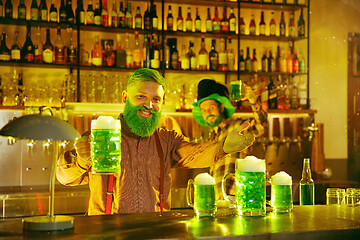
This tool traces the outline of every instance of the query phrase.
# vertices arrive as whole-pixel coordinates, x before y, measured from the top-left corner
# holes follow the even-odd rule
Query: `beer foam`
[[[96,120],[92,120],[91,125],[91,129],[120,129],[120,120],[115,120],[113,117],[109,116],[99,116]]]
[[[284,171],[280,171],[271,177],[271,184],[278,185],[292,185],[292,177]]]
[[[201,185],[214,185],[215,183],[215,181],[213,177],[212,177],[207,173],[201,173],[196,176],[194,180],[194,184]]]
[[[236,171],[253,172],[265,172],[265,160],[256,158],[255,156],[248,156],[243,159],[240,159],[240,158],[236,160]]]

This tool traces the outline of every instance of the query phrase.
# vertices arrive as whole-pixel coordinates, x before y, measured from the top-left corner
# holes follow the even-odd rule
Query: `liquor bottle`
[[[58,13],[57,9],[54,4],[54,0],[51,0],[51,4],[49,16],[50,20],[50,22],[58,22]]]
[[[287,52],[286,65],[286,72],[288,73],[292,73],[293,69],[293,63],[292,61],[293,59],[290,48]]]
[[[309,158],[304,158],[303,165],[302,177],[300,181],[300,190],[299,195],[300,205],[314,205],[315,203],[315,191],[314,182],[311,177],[310,160]]]
[[[113,27],[117,28],[119,25],[118,13],[116,9],[116,0],[113,0],[113,4],[111,14],[111,27]]]
[[[21,61],[21,46],[18,40],[18,31],[15,31],[15,36],[14,43],[11,48],[11,54],[10,52],[11,57],[11,61],[17,62]]]
[[[166,21],[167,29],[168,31],[172,31],[174,30],[173,27],[173,18],[171,6],[170,4],[168,7],[168,13]]]
[[[103,44],[105,45],[103,54],[104,58],[104,62],[105,66],[112,67],[114,66],[115,62],[115,54],[113,50],[112,45],[109,41],[107,41]]]
[[[272,53],[271,49],[269,52],[268,63],[268,72],[275,72],[276,67],[275,66],[275,61],[272,54]]]
[[[232,45],[232,41],[231,37],[228,37],[227,54],[227,59],[228,71],[233,71],[234,69],[234,51]]]
[[[284,85],[283,84],[284,98],[284,108],[282,108],[286,110],[290,109],[291,103],[291,93],[290,88],[289,79],[287,78]]]
[[[189,6],[187,9],[187,16],[185,22],[185,31],[192,32],[192,26],[193,24],[191,14],[191,9]]]
[[[18,19],[26,20],[26,9],[25,0],[20,0],[20,2],[18,8]],[[2,11],[0,15],[1,17],[2,15]]]
[[[169,43],[169,40],[168,38],[166,45],[165,43],[164,58],[165,69],[170,69],[171,60],[170,59],[170,51],[171,41],[171,39]]]
[[[219,33],[221,32],[221,28],[220,19],[218,16],[218,9],[219,8],[215,7],[214,17],[212,23],[212,28],[213,26],[212,32],[215,33]]]
[[[73,38],[73,33],[72,28],[69,28],[69,46],[67,48],[67,63],[72,65],[76,64],[77,59],[77,50],[74,43]]]
[[[77,0],[79,1],[77,5],[76,12],[76,22],[80,23],[82,25],[86,24],[85,23],[85,11],[83,5],[83,0]]]
[[[297,25],[298,33],[298,37],[304,37],[305,35],[305,22],[303,16],[303,8],[301,8],[301,12],[298,22],[298,27]]]
[[[150,50],[150,67],[154,69],[159,69],[160,67],[160,50],[157,43],[156,38],[156,34],[152,34],[152,42]]]
[[[297,52],[295,51],[294,50],[293,58],[292,62],[293,66],[292,72],[295,73],[299,73],[299,60],[297,56]]]
[[[281,55],[280,50],[280,46],[277,46],[277,53],[275,61],[275,71],[280,72],[280,58],[281,57],[280,53]]]
[[[26,40],[21,50],[21,60],[25,62],[34,62],[34,47],[33,43],[31,39],[31,30],[30,25],[27,25],[27,33]]]
[[[117,41],[117,43],[114,49],[115,55],[115,66],[118,68],[125,68],[126,66],[126,53],[124,49],[121,46],[120,39],[121,41],[121,35],[119,33],[116,35]]]
[[[218,53],[215,48],[216,46],[216,40],[214,39],[212,39],[211,51],[209,53],[209,61],[210,67],[209,65],[209,70],[214,71],[218,71],[219,67],[218,68],[219,61],[219,57]]]
[[[288,32],[289,30],[288,35],[290,37],[295,37],[295,29],[294,16],[294,12],[291,12],[290,15],[290,19],[289,21]]]
[[[127,5],[125,16],[125,27],[131,29],[133,28],[133,18],[131,8],[131,2],[128,2]]]
[[[143,51],[142,56],[143,54],[143,67],[146,68],[150,68],[150,43],[149,38],[146,32],[144,35]]]
[[[149,8],[149,4],[148,3],[147,8],[144,14],[144,29],[149,30],[151,27],[151,16]]]
[[[6,42],[6,33],[4,32],[2,32],[2,39],[0,47],[0,61],[5,62],[9,62],[11,58],[11,56],[10,49],[7,47]]]
[[[307,83],[306,79],[305,79],[301,76],[300,75],[298,87],[299,95],[299,107],[302,109],[307,109],[309,108],[308,99],[308,92]]]
[[[283,73],[287,72],[287,58],[285,56],[284,51],[285,50],[281,49],[280,54],[280,72],[284,72]]]
[[[158,30],[158,17],[156,11],[156,6],[155,3],[152,7],[151,16],[151,28],[154,30]]]
[[[220,41],[220,49],[218,53],[218,70],[221,71],[226,71],[228,70],[227,59],[227,53],[225,49],[225,43],[224,38],[221,38]]]
[[[142,63],[142,49],[139,42],[139,35],[137,31],[135,31],[135,47],[132,54],[133,56],[133,68],[141,68]]]
[[[264,72],[269,72],[269,63],[268,61],[266,49],[265,49],[263,53],[263,55],[261,61],[261,71]]]
[[[10,19],[14,18],[13,17],[13,6],[11,2],[11,0],[6,0],[6,2],[4,8],[5,8],[4,13],[5,18]]]
[[[254,14],[251,14],[251,18],[249,28],[249,34],[252,35],[256,35],[256,24],[254,18]]]
[[[30,11],[30,20],[34,21],[38,21],[39,19],[39,9],[37,4],[37,0],[32,0]]]
[[[67,15],[66,17],[67,11],[66,13],[67,8],[66,10],[65,0],[62,0],[61,3],[59,10],[59,18],[60,22],[65,23],[67,20]]]
[[[261,105],[263,109],[268,109],[268,92],[267,85],[265,77],[263,77],[261,81],[260,98]]]
[[[271,18],[269,26],[270,32],[270,36],[275,36],[276,34],[276,25],[274,17],[274,12],[271,12]]]
[[[86,24],[89,25],[93,25],[94,23],[94,12],[92,2],[92,0],[89,0],[88,5],[88,7],[86,13]]]
[[[195,32],[201,32],[201,17],[200,19],[198,8],[196,8],[196,12],[195,25]]]
[[[222,17],[220,25],[221,25],[221,32],[225,33],[229,32],[229,19],[227,17],[227,10],[226,5],[223,10],[223,17]]]
[[[187,56],[189,63],[189,69],[192,70],[197,70],[197,60],[196,55],[194,49],[194,43],[195,42],[191,41],[189,43],[189,53],[188,51]]]
[[[48,9],[46,4],[46,0],[41,0],[39,7],[39,20],[44,21],[48,21]]]
[[[138,6],[136,11],[135,20],[135,29],[142,29],[142,16],[140,11],[140,7]]]
[[[108,27],[109,25],[109,15],[107,5],[107,0],[101,0],[99,1],[103,1],[103,5],[101,13],[101,25],[105,27]]]
[[[241,17],[239,21],[240,27],[240,33],[241,35],[245,35],[245,30],[246,28],[245,23],[243,18]]]
[[[277,90],[275,85],[271,76],[270,77],[270,82],[267,88],[268,90],[268,109],[276,109],[278,108],[277,95]]]
[[[98,2],[95,4],[94,17],[94,24],[100,26],[101,24],[101,15],[100,6]]]
[[[261,11],[261,19],[259,25],[259,32],[261,36],[264,36],[266,32],[266,25],[264,19],[264,11]]]
[[[212,19],[210,13],[210,8],[207,8],[207,12],[206,27],[206,32],[212,32],[213,27],[212,24]]]
[[[208,70],[208,62],[209,58],[208,53],[205,47],[205,38],[203,35],[201,38],[201,48],[199,52],[199,58],[198,56],[199,62],[199,66],[198,70]]]
[[[250,49],[248,46],[247,48],[245,62],[245,71],[247,72],[251,72],[252,70],[251,65],[252,67],[250,53]]]
[[[229,30],[231,33],[235,33],[236,31],[236,18],[235,16],[233,7],[230,8],[229,24]]]
[[[284,12],[281,12],[281,18],[279,26],[279,35],[284,37],[286,33],[286,24],[284,18]]]
[[[118,24],[120,28],[125,28],[125,13],[123,9],[123,2],[120,2],[120,6],[119,10],[118,17],[119,24]],[[146,27],[146,18],[144,15],[145,27]],[[150,28],[145,28],[145,29],[149,29]]]
[[[130,48],[130,44],[129,33],[126,33],[125,36],[125,43],[126,59],[126,68],[132,68],[133,66],[133,59],[132,50]]]
[[[65,46],[61,36],[61,29],[59,26],[57,29],[57,37],[54,44],[55,52],[55,64],[65,64]]]
[[[258,67],[259,69],[258,62],[256,55],[256,50],[254,47],[253,52],[253,57],[251,61],[251,70],[254,72],[258,72]]]
[[[176,38],[172,38],[170,50],[170,60],[171,58],[170,67],[171,69],[175,69],[175,70],[179,69],[179,53],[177,49],[177,40]]]
[[[186,45],[184,45],[186,44],[182,45],[182,54],[179,58],[180,64],[180,69],[185,70],[189,70],[190,65],[189,60],[186,53]]]
[[[184,21],[182,15],[182,11],[181,6],[179,6],[178,10],[177,25],[176,23],[177,27],[177,31],[184,31],[184,27],[183,25]]]
[[[42,41],[41,34],[41,30],[39,26],[38,25],[37,30],[35,35],[35,39],[33,43],[34,45],[34,62],[38,63],[42,63],[43,61],[43,45],[41,41]]]
[[[245,70],[245,64],[244,53],[243,49],[240,50],[239,65],[239,70],[240,72],[244,72]]]
[[[67,0],[66,13],[66,15],[67,23],[72,24],[76,23],[75,22],[75,18],[72,6],[72,0]]]
[[[300,49],[299,56],[299,72],[301,73],[305,73],[306,71],[305,59],[301,50]]]
[[[103,57],[102,56],[103,52],[101,48],[99,37],[99,35],[96,35],[95,38],[95,43],[94,48],[91,53],[91,62],[93,66],[102,66],[102,61]],[[97,4],[98,6],[98,3]]]
[[[293,109],[298,109],[299,107],[299,90],[297,84],[294,80],[293,78],[293,83],[291,88],[290,101],[290,108]]]
[[[43,62],[46,63],[52,64],[53,63],[54,55],[54,48],[52,44],[51,45],[50,34],[50,29],[46,29],[46,41],[44,45],[43,46]]]

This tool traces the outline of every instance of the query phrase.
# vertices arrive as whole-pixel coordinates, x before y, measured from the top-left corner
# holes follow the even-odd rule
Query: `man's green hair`
[[[132,74],[128,80],[127,86],[130,86],[138,82],[147,81],[156,82],[161,85],[164,89],[165,92],[166,90],[166,85],[164,77],[162,76],[161,75],[157,70],[145,68],[144,68],[136,70],[133,74]]]

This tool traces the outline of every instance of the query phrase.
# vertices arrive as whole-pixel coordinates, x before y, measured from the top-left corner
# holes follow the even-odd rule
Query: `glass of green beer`
[[[113,174],[120,173],[121,167],[120,165],[121,161],[121,131],[120,120],[116,120],[110,116],[101,116],[96,120],[92,120],[91,125],[91,141],[90,145],[91,151],[92,173],[97,174]]]
[[[186,192],[188,205],[194,208],[195,213],[197,217],[205,217],[209,216],[214,217],[217,209],[215,201],[215,182],[214,178],[207,173],[201,173],[196,176],[194,180],[189,179]]]
[[[235,166],[235,175],[231,173],[224,176],[222,183],[222,187],[224,198],[229,201],[235,204],[237,214],[243,216],[266,216],[266,187],[265,164],[265,160],[259,159],[253,156],[248,156],[243,159],[237,159]],[[232,201],[226,193],[226,188],[225,184],[228,178],[235,178],[236,187],[235,200],[236,201]]]
[[[243,88],[243,84],[241,80],[234,80],[230,82],[230,92],[229,97],[231,101],[236,102],[240,101],[243,98],[242,93]]]
[[[272,209],[275,213],[286,213],[291,211],[293,207],[292,194],[292,177],[285,172],[284,171],[280,171],[271,177],[271,196],[270,205]]]

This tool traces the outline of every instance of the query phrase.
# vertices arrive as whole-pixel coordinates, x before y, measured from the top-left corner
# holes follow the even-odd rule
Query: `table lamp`
[[[58,118],[54,117],[50,108],[41,108],[39,114],[24,115],[11,121],[0,130],[0,135],[3,136],[17,138],[21,139],[38,140],[54,141],[53,147],[52,166],[50,180],[50,185],[49,189],[50,193],[49,204],[49,210],[47,216],[36,216],[25,218],[23,220],[23,226],[24,230],[45,231],[50,231],[70,229],[74,227],[74,218],[70,216],[54,216],[54,201],[55,183],[56,163],[58,158],[59,146],[60,141],[67,141],[74,140],[80,136],[78,132],[70,125],[66,122]],[[42,111],[49,109],[52,116],[46,115],[42,115]]]

